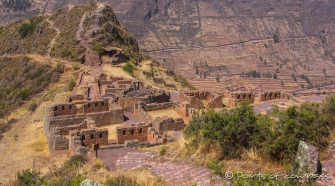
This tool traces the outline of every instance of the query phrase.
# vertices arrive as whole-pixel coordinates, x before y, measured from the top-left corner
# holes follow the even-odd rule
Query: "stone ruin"
[[[209,91],[205,90],[201,91],[179,91],[179,96],[178,100],[179,104],[184,103],[182,102],[187,102],[189,103],[189,107],[194,108],[223,108],[224,106],[222,100],[222,95]]]
[[[145,111],[149,111],[166,109],[175,107],[175,104],[170,101],[170,93],[160,89],[155,89],[150,86],[146,86],[136,80],[129,80],[121,78],[113,77],[108,78],[105,74],[101,74],[96,78],[89,73],[79,72],[76,85],[71,94],[67,99],[66,103],[53,105],[45,108],[44,132],[48,141],[50,152],[53,153],[59,150],[69,150],[71,154],[86,153],[91,149],[93,144],[98,144],[103,148],[117,148],[125,144],[129,146],[145,144],[148,145],[159,144],[167,141],[167,139],[162,137],[164,132],[171,130],[183,130],[186,125],[181,117],[176,119],[165,117],[153,119]],[[117,137],[117,141],[114,146],[109,144],[108,139],[108,130],[96,128],[112,124],[123,123],[125,120],[124,111],[127,111],[138,117],[143,122],[138,124],[125,125],[116,129]]]
[[[287,93],[279,91],[275,92],[263,92],[261,95],[261,101],[266,101],[278,99],[290,99],[291,96]]]
[[[234,107],[243,102],[248,102],[252,104],[254,103],[255,99],[255,95],[252,93],[245,93],[247,92],[241,93],[237,93],[233,92],[229,94],[230,101],[229,104],[231,107]]]

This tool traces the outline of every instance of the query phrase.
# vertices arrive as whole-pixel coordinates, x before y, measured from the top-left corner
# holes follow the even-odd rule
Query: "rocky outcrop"
[[[80,183],[80,186],[105,186],[105,185],[98,183],[96,183],[96,182],[92,180],[87,179],[83,181]]]
[[[319,155],[317,150],[316,147],[313,146],[305,142],[301,141],[300,141],[297,154],[295,161],[297,167],[295,169],[295,174],[301,175],[306,174],[321,174],[322,170],[320,169],[322,168],[321,164],[319,160]]]

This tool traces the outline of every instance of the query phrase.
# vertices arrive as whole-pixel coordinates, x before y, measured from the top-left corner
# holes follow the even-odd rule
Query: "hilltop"
[[[136,66],[132,75],[142,81],[146,82],[153,86],[163,88],[181,89],[190,87],[185,80],[176,75],[171,71],[163,67],[147,54],[142,52],[135,37],[119,22],[112,8],[104,4],[87,4],[75,6],[73,5],[63,7],[50,14],[40,14],[24,20],[20,20],[7,26],[0,28],[0,43],[1,41],[0,52],[0,56],[13,55],[24,55],[29,54],[41,57],[46,57],[46,60],[59,59],[77,65],[81,65],[110,68],[107,64],[114,63],[113,68],[122,67],[126,61]]]

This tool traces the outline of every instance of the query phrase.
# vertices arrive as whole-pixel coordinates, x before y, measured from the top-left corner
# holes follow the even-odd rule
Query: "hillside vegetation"
[[[327,98],[325,102],[321,103],[302,104],[300,108],[294,106],[280,112],[277,107],[271,115],[256,115],[253,110],[252,106],[245,104],[233,109],[216,112],[212,110],[207,112],[197,113],[192,119],[189,126],[185,129],[185,136],[189,141],[187,146],[190,151],[195,150],[199,153],[206,153],[209,147],[217,145],[219,151],[217,154],[219,159],[239,159],[245,149],[256,149],[260,157],[267,160],[280,163],[282,165],[292,165],[300,140],[311,144],[316,147],[321,152],[325,151],[333,136],[331,135],[335,129],[335,96]]]
[[[55,83],[59,81],[60,75],[63,71],[63,67],[60,63],[54,67],[48,64],[41,64],[28,57],[15,57],[11,58],[5,57],[0,59],[0,101],[0,118],[8,119],[7,117],[9,113],[17,108],[31,98],[37,96],[37,94],[43,92],[47,86],[48,87],[50,83]]]

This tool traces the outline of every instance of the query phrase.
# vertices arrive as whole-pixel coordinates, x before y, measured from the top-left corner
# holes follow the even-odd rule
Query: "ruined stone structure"
[[[239,103],[244,102],[248,102],[252,104],[254,103],[255,99],[255,95],[252,93],[237,93],[233,92],[229,94],[230,100],[230,106],[233,107],[237,106]]]
[[[163,132],[168,131],[174,130],[175,131],[183,130],[186,126],[182,118],[178,118],[174,119],[166,116],[167,117],[161,117],[163,118],[157,117],[155,120],[153,124],[153,128],[158,132],[161,134],[163,134]]]
[[[126,140],[134,140],[136,139],[140,141],[148,141],[148,129],[150,126],[143,123],[139,123],[139,124],[128,126],[117,127],[116,129],[117,137],[117,143],[120,144],[124,144]]]
[[[103,49],[105,50],[102,55],[105,55],[109,57],[110,59],[110,63],[114,65],[122,62],[126,62],[127,61],[127,57],[122,53],[122,49],[115,47],[107,47]]]
[[[51,153],[58,150],[69,150],[71,154],[86,153],[95,144],[102,146],[108,146],[108,130],[98,130],[97,127],[124,122],[124,111],[130,112],[144,123],[117,128],[117,144],[126,144],[130,146],[146,142],[151,143],[148,145],[165,142],[161,136],[165,131],[172,130],[183,130],[185,126],[184,122],[181,118],[173,119],[168,117],[152,119],[146,111],[161,110],[175,107],[175,104],[170,101],[170,93],[160,89],[155,89],[150,86],[146,86],[136,80],[128,80],[116,77],[108,77],[104,74],[101,74],[97,77],[85,72],[79,72],[76,86],[73,90],[71,95],[67,98],[66,103],[46,107],[45,112],[44,131],[49,143],[49,148]]]
[[[202,91],[179,91],[179,98],[178,102],[181,104],[183,102],[187,102],[189,103],[189,107],[194,108],[221,108],[224,106],[222,102],[222,95],[220,95],[216,93],[204,90]]]
[[[169,102],[170,100],[170,96],[169,92],[165,92],[164,90],[148,88],[149,89],[145,89],[134,91],[133,91],[123,94],[119,97],[118,102],[123,108],[132,107],[138,102],[142,102],[146,104],[153,103],[160,103]]]
[[[276,92],[263,92],[261,95],[261,101],[266,101],[278,99],[289,99],[291,96],[287,93],[278,91]]]

